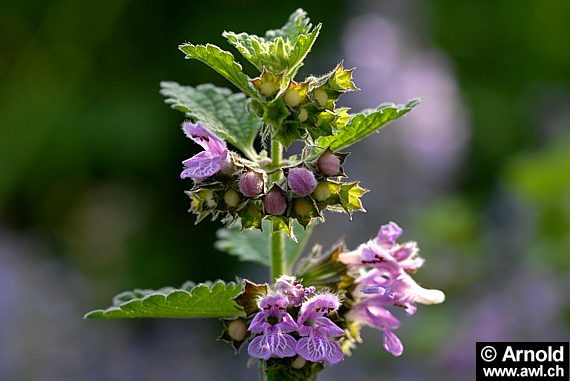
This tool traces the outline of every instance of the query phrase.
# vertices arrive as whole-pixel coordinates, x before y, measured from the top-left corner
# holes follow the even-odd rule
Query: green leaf
[[[246,103],[247,99],[245,95],[240,93],[233,94],[229,89],[216,87],[210,84],[204,84],[196,87],[182,86],[174,82],[161,82],[161,94],[167,97],[165,101],[173,108],[183,112],[194,120],[200,120],[212,131],[226,140],[245,154],[252,160],[256,159],[257,155],[253,146],[256,137],[261,127],[261,121],[247,111]]]
[[[320,32],[321,24],[318,24],[310,33],[306,34],[301,34],[298,38],[289,54],[288,63],[288,68],[285,75],[290,78],[294,78],[298,70],[303,64],[303,62],[310,51]]]
[[[366,110],[359,114],[354,115],[344,126],[339,126],[337,132],[332,136],[318,138],[317,145],[322,148],[330,147],[334,151],[342,150],[359,141],[410,111],[422,100],[414,98],[404,105],[386,104],[380,106],[376,109]]]
[[[249,61],[260,71],[266,69],[273,73],[283,72],[286,78],[293,78],[305,59],[317,38],[321,28],[320,24],[313,28],[305,12],[299,9],[291,15],[288,22],[280,29],[267,31],[264,37],[254,35],[246,33],[236,33],[227,31],[222,34],[228,41],[232,45]]]
[[[243,92],[253,97],[257,97],[257,95],[250,85],[249,78],[243,73],[241,65],[234,60],[234,56],[229,52],[223,50],[217,46],[212,44],[200,45],[196,45],[189,43],[179,45],[179,49],[186,54],[186,58],[199,60],[209,66],[232,83]]]
[[[263,220],[263,230],[248,230],[240,231],[240,229],[219,229],[217,233],[218,240],[215,244],[215,248],[219,250],[238,257],[242,260],[256,262],[269,267],[271,263],[270,253],[272,224],[269,220]],[[310,227],[306,230],[294,221],[292,229],[297,238],[297,242],[290,239],[285,239],[285,257],[290,268],[301,253],[311,233]]]
[[[243,310],[234,300],[242,291],[243,287],[241,283],[217,281],[213,283],[195,285],[189,281],[179,289],[169,287],[158,290],[136,290],[121,293],[114,298],[112,306],[106,309],[99,309],[86,313],[85,318],[101,318],[105,319],[122,318],[186,318],[227,317],[244,316]]]
[[[287,38],[292,41],[298,35],[306,33],[310,30],[312,26],[308,17],[307,12],[300,8],[299,8],[290,15],[288,20],[286,24],[279,29],[271,30],[266,31],[265,36],[265,40],[273,40],[278,37]]]

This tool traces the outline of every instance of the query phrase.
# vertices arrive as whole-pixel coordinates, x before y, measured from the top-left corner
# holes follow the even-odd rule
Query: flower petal
[[[296,323],[289,313],[284,312],[286,313],[283,313],[281,322],[275,325],[283,332],[286,333],[290,332],[297,331],[298,327]]]
[[[227,152],[226,142],[208,129],[200,122],[194,123],[188,121],[183,123],[182,128],[187,137],[191,138],[195,142],[204,148],[204,150],[211,152],[214,155],[223,155],[225,158],[225,152]]]
[[[185,167],[180,176],[183,180],[184,179],[189,177],[198,182],[214,175],[220,170],[222,157],[213,157],[208,151],[204,151],[182,162]]]
[[[403,345],[399,338],[391,331],[388,329],[384,329],[384,333],[383,344],[385,349],[390,353],[395,356],[400,356],[403,352]]]
[[[325,336],[329,337],[333,337],[342,336],[345,332],[327,317],[320,317],[316,319],[314,328],[317,332],[321,333]]]
[[[277,357],[281,358],[294,356],[296,353],[295,349],[296,345],[295,339],[291,336],[282,332],[278,329],[257,337],[252,340],[248,347],[248,352],[250,356],[266,360],[272,357]]]
[[[388,224],[381,226],[379,230],[377,235],[377,239],[380,244],[384,246],[389,247],[395,244],[396,240],[402,235],[403,229],[398,226],[395,222],[389,222]]]
[[[270,324],[266,322],[266,318],[268,315],[268,311],[264,310],[262,310],[257,313],[251,322],[248,328],[248,330],[254,333],[261,333],[271,326]]]
[[[340,346],[336,341],[332,341],[322,335],[316,334],[308,337],[301,338],[298,342],[296,348],[297,353],[306,360],[314,362],[324,361],[329,364],[334,364],[339,362],[344,358],[344,354]]]
[[[270,358],[272,354],[269,346],[266,342],[265,335],[255,337],[248,346],[248,354],[252,357],[266,360]]]

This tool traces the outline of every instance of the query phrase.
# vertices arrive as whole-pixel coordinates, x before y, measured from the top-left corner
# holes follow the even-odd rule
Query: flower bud
[[[315,189],[317,185],[315,178],[312,172],[304,168],[293,168],[289,171],[288,178],[288,184],[290,188],[300,196],[303,197],[310,195]]]
[[[286,105],[290,107],[295,107],[300,104],[301,98],[299,95],[296,91],[292,89],[288,89],[285,93],[283,97],[283,99]]]
[[[319,88],[314,91],[313,96],[317,103],[322,107],[326,106],[326,105],[328,101],[328,95],[325,89]]]
[[[246,339],[247,335],[247,325],[244,319],[239,318],[232,321],[228,324],[227,329],[229,336],[235,341],[240,342]]]
[[[260,92],[263,96],[268,97],[273,95],[278,89],[276,85],[274,83],[270,82],[262,82],[259,87]]]
[[[308,216],[312,213],[313,209],[311,203],[306,199],[297,199],[295,202],[294,206],[294,210],[296,214],[303,217]]]
[[[328,183],[324,182],[320,182],[317,186],[315,190],[312,195],[317,201],[321,202],[327,200],[331,195]]]
[[[233,189],[229,188],[225,193],[223,198],[226,205],[230,208],[235,208],[239,205],[240,199],[238,192]]]
[[[292,368],[296,369],[300,369],[304,367],[307,361],[300,356],[298,356],[292,361],[291,366]]]
[[[303,123],[304,122],[308,119],[308,113],[306,109],[305,108],[301,108],[301,110],[299,112],[298,119],[299,117],[299,122]]]
[[[267,194],[265,197],[264,202],[265,211],[272,215],[281,215],[285,212],[287,205],[284,193],[277,187],[275,185]]]
[[[247,197],[255,197],[259,195],[263,192],[263,180],[261,176],[257,173],[253,171],[248,171],[241,175],[239,182],[239,189],[241,193]]]
[[[331,153],[326,153],[318,159],[317,164],[318,169],[327,177],[335,176],[339,174],[341,165],[340,159],[335,155]]]

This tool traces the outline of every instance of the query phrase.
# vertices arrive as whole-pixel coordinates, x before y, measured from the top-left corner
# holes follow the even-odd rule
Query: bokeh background
[[[567,341],[570,337],[570,7],[568,0],[472,2],[432,0],[265,2],[251,0],[207,2],[104,0],[95,3],[70,0],[0,1],[0,380],[255,380],[256,368],[247,369],[245,352],[235,357],[230,347],[214,340],[221,326],[214,320],[162,321],[83,321],[81,316],[92,308],[106,306],[117,291],[139,287],[151,288],[219,278],[231,280],[236,275],[264,281],[268,276],[265,270],[212,249],[218,224],[206,222],[195,227],[183,190],[191,185],[179,180],[180,162],[198,150],[178,129],[183,116],[164,105],[158,91],[159,80],[173,80],[193,86],[207,81],[222,86],[231,86],[204,65],[184,60],[176,46],[183,41],[216,43],[229,49],[220,35],[224,29],[257,33],[282,25],[296,7],[303,6],[314,21],[325,25],[301,75],[325,73],[343,58],[347,67],[357,66],[355,81],[363,91],[347,95],[340,101],[356,110],[419,96],[426,100],[408,116],[354,147],[346,168],[351,177],[373,191],[364,197],[368,213],[356,215],[351,223],[343,216],[331,215],[326,229],[318,227],[313,241],[329,245],[343,235],[351,248],[374,235],[379,225],[393,219],[406,229],[404,238],[417,240],[428,263],[416,276],[424,285],[444,290],[449,298],[444,305],[421,308],[413,318],[405,319],[398,333],[405,343],[405,355],[394,359],[382,349],[379,332],[364,330],[365,341],[351,359],[322,374],[322,380],[474,380],[475,341]]]

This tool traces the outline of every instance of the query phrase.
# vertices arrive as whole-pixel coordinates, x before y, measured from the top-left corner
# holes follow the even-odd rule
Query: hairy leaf
[[[256,92],[251,88],[247,75],[243,73],[241,65],[234,60],[234,56],[229,52],[223,50],[217,46],[212,44],[200,45],[196,45],[189,43],[179,45],[179,49],[186,54],[186,58],[199,60],[209,66],[232,83],[243,92],[253,97],[257,96]]]
[[[182,86],[174,82],[161,82],[161,94],[166,97],[166,102],[173,108],[183,112],[192,119],[201,121],[215,133],[224,138],[231,144],[242,151],[251,159],[255,159],[256,155],[253,145],[256,137],[261,127],[261,121],[247,111],[246,96],[241,93],[232,94],[229,89],[216,87],[210,84],[204,84],[196,87]]]
[[[317,38],[321,28],[321,23],[313,28],[304,10],[298,9],[290,17],[288,22],[280,29],[267,31],[264,37],[244,33],[224,32],[223,36],[249,61],[260,71],[266,69],[273,73],[283,72],[286,79],[292,79],[298,71]]]
[[[380,106],[376,109],[366,110],[359,114],[354,115],[344,126],[339,126],[337,132],[332,136],[322,137],[318,139],[317,143],[319,147],[324,148],[329,147],[334,151],[342,150],[359,141],[410,111],[418,104],[420,103],[420,99],[413,99],[404,105],[386,104]]]
[[[136,290],[121,293],[114,298],[112,306],[106,309],[99,309],[86,313],[85,318],[101,318],[105,319],[122,318],[192,318],[245,316],[243,310],[234,299],[241,293],[243,288],[241,283],[217,281],[213,283],[195,285],[189,281],[179,289],[169,287],[158,290]]]
[[[269,220],[263,220],[263,230],[250,230],[240,231],[240,229],[228,229],[224,228],[217,231],[217,236],[218,239],[214,246],[219,250],[238,257],[244,261],[254,261],[266,266],[271,264],[270,252],[272,224]],[[291,239],[285,239],[285,257],[289,266],[292,266],[294,261],[298,258],[304,247],[310,235],[310,228],[305,229],[294,221],[292,229],[297,239],[297,243]]]
[[[300,8],[299,8],[290,15],[288,20],[286,24],[279,29],[271,30],[266,31],[265,38],[267,40],[273,40],[278,37],[289,38],[287,39],[292,40],[300,34],[306,33],[310,30],[312,26],[308,17],[307,12]]]

